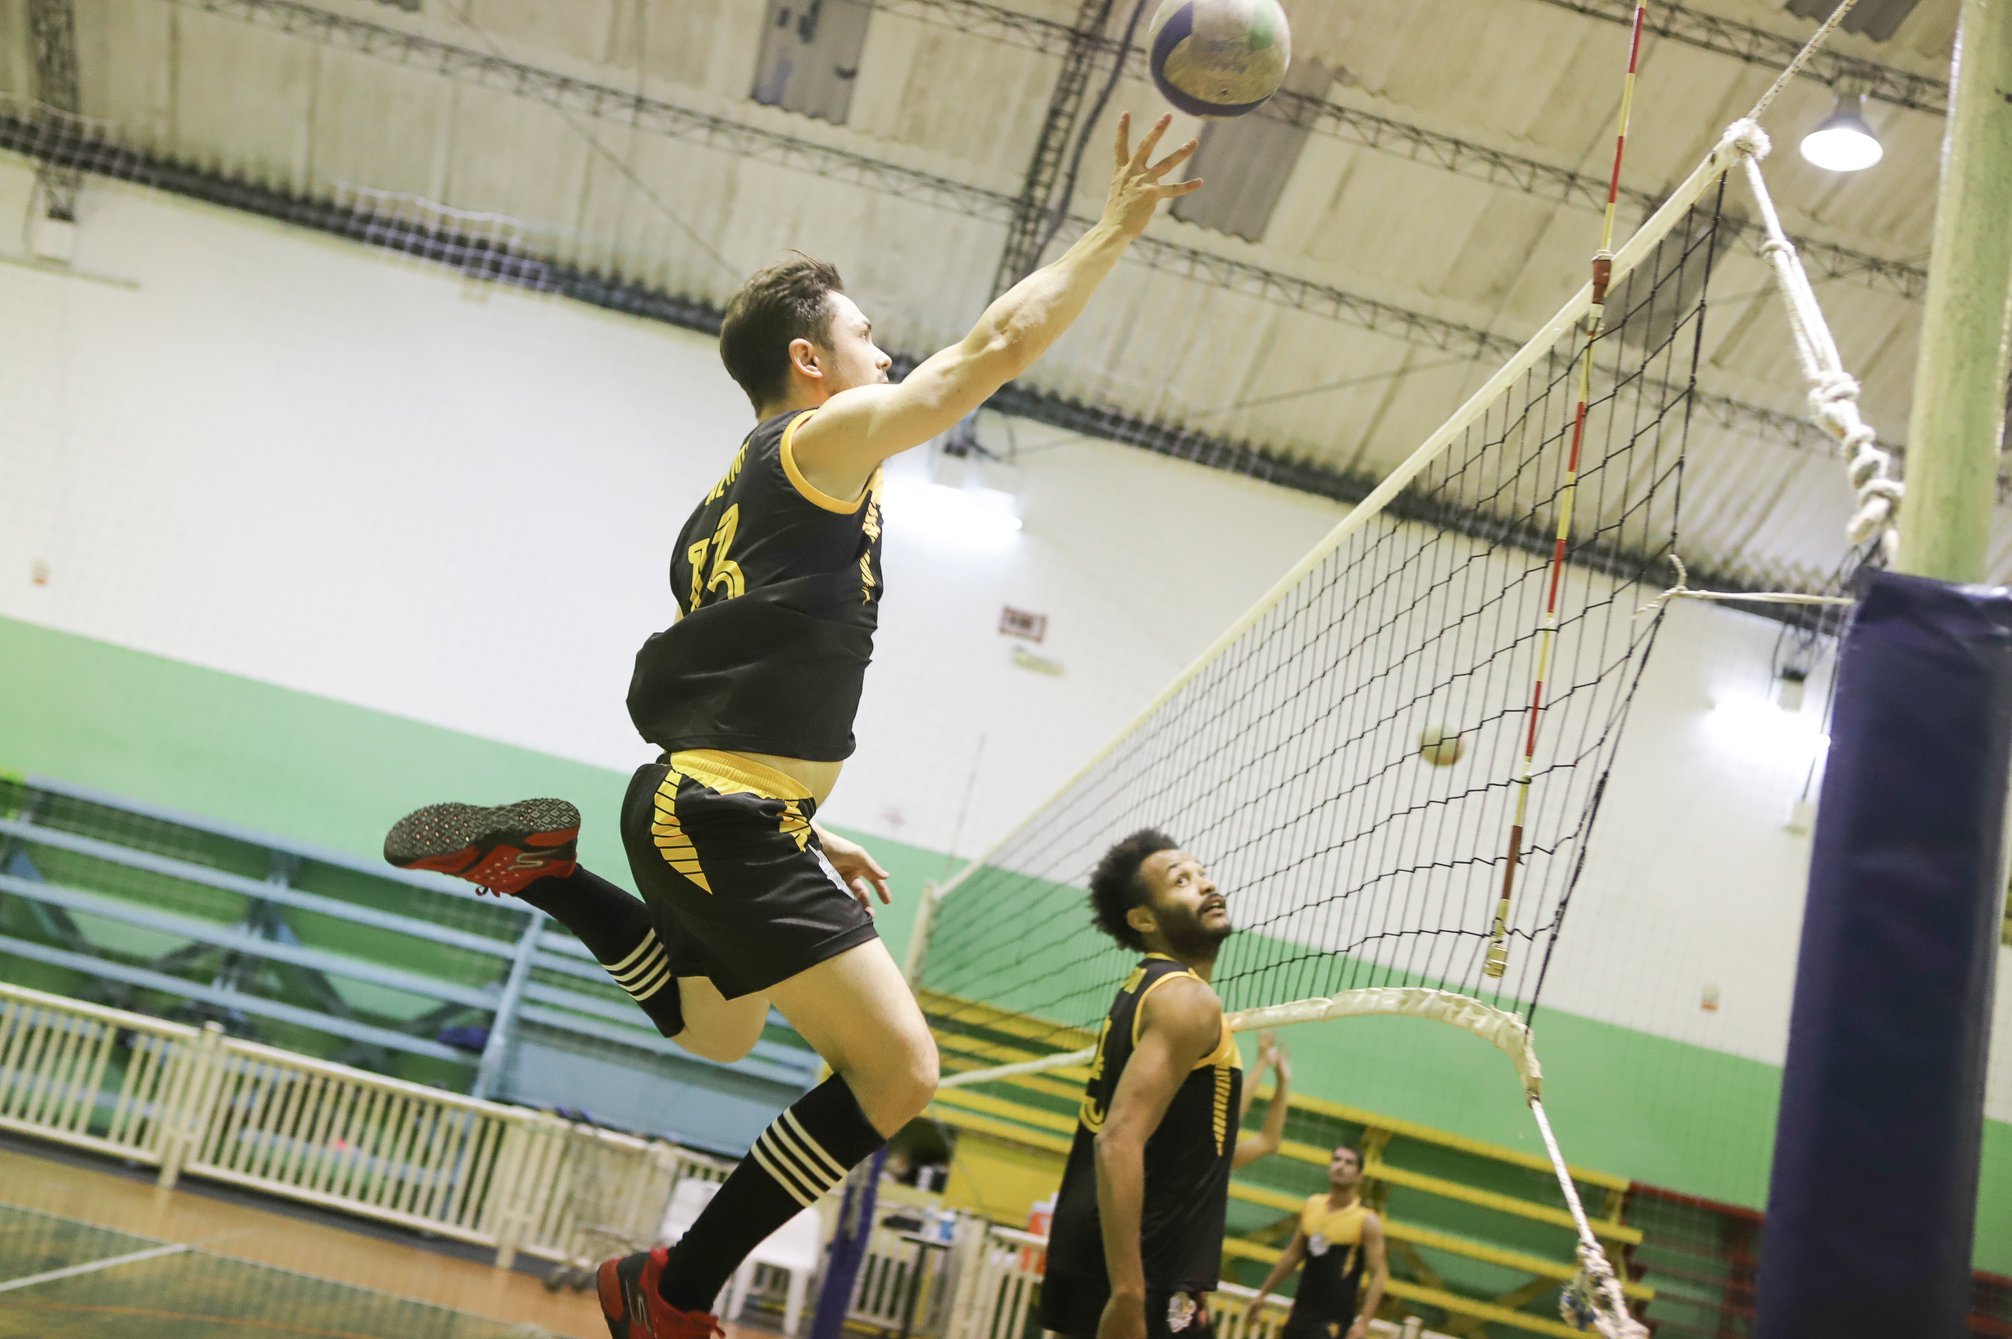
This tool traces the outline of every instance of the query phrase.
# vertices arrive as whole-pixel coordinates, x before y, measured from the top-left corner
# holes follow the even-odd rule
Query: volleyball
[[[1164,0],[1151,23],[1148,45],[1151,74],[1162,95],[1179,111],[1206,118],[1229,118],[1252,111],[1272,96],[1284,79],[1290,60],[1290,36],[1287,20],[1276,0]]]
[[[1428,725],[1421,731],[1418,744],[1419,756],[1434,766],[1449,766],[1459,761],[1464,754],[1464,741],[1459,733],[1444,725]]]

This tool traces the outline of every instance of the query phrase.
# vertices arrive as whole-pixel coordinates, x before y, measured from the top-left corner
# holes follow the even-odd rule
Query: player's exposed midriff
[[[820,809],[824,807],[844,767],[843,761],[816,761],[752,752],[731,752],[730,756],[744,759],[781,772],[801,784],[811,795]]]

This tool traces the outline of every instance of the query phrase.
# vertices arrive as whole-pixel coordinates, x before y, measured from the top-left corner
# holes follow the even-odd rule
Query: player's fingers
[[[1156,180],[1162,177],[1173,168],[1191,156],[1198,148],[1198,140],[1192,139],[1181,147],[1152,165],[1148,170],[1148,175]]]
[[[856,876],[849,881],[850,888],[856,900],[870,917],[873,913],[872,899],[863,877]]]
[[[885,876],[874,879],[874,885],[882,905],[891,905],[891,895],[887,880]]]
[[[1161,199],[1172,199],[1192,193],[1203,185],[1203,178],[1194,178],[1185,181],[1163,185],[1158,188]]]
[[[1123,112],[1119,118],[1116,137],[1115,168],[1122,168],[1130,161],[1129,134],[1130,123],[1129,112]]]
[[[1150,160],[1159,140],[1171,123],[1171,113],[1163,115],[1141,141],[1136,151],[1131,157],[1130,162],[1136,167],[1142,168]]]

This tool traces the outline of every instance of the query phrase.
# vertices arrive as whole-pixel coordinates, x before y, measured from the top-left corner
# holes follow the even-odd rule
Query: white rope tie
[[[1759,166],[1771,147],[1764,131],[1749,119],[1728,127],[1720,146],[1737,154],[1754,193],[1766,239],[1758,250],[1775,276],[1784,299],[1797,356],[1807,385],[1810,414],[1816,425],[1836,441],[1856,497],[1856,508],[1845,529],[1853,546],[1876,540],[1889,562],[1896,554],[1899,540],[1897,515],[1905,486],[1892,476],[1892,454],[1878,445],[1876,431],[1859,415],[1859,383],[1844,370],[1839,352],[1805,270],[1783,227]]]
[[[1851,596],[1827,596],[1788,592],[1720,592],[1694,589],[1689,586],[1687,570],[1681,558],[1673,553],[1670,558],[1677,571],[1677,584],[1638,608],[1635,616],[1661,609],[1667,602],[1678,599],[1693,599],[1709,601],[1812,605],[1847,606],[1855,602]]]
[[[1539,1097],[1533,1095],[1528,1099],[1579,1237],[1579,1273],[1560,1296],[1559,1310],[1564,1321],[1582,1329],[1592,1326],[1605,1339],[1648,1339],[1648,1329],[1630,1314],[1620,1282],[1591,1227]]]
[[[1746,120],[1757,122],[1778,95],[1824,44],[1855,5],[1856,0],[1843,0],[1826,21],[1809,39],[1747,115]]]

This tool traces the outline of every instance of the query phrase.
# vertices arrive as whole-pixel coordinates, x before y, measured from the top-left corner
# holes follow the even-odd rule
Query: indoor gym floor
[[[345,1227],[333,1216],[266,1209],[250,1198],[189,1183],[175,1191],[161,1191],[148,1176],[18,1144],[0,1144],[0,1339],[77,1339],[142,1333],[150,1339],[203,1339],[281,1335],[316,1339],[606,1339],[591,1292],[548,1294],[538,1279],[377,1229]],[[755,1336],[765,1332],[730,1326],[728,1335]]]

